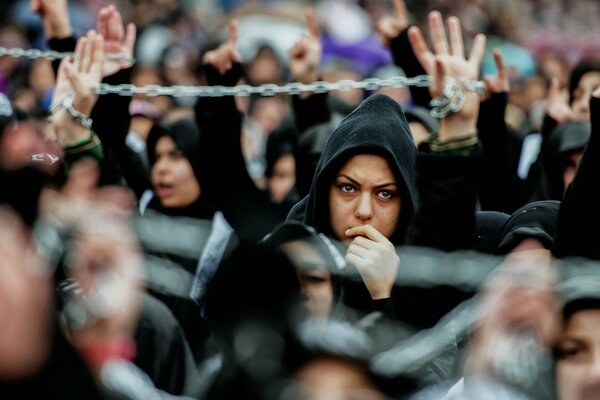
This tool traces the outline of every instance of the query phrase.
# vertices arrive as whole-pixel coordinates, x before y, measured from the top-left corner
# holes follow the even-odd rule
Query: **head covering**
[[[418,205],[418,194],[416,184],[416,165],[417,151],[407,121],[399,104],[388,96],[381,94],[376,94],[366,99],[350,114],[345,118],[331,135],[324,148],[317,166],[309,194],[291,210],[289,217],[301,214],[303,222],[328,235],[332,235],[329,219],[329,207],[328,203],[329,187],[341,167],[353,156],[360,154],[374,154],[382,156],[386,159],[398,182],[402,205],[400,217],[396,230],[390,239],[396,246],[403,243],[408,225]]]
[[[523,240],[529,238],[534,238],[540,241],[546,249],[551,249],[554,242],[554,238],[556,233],[558,213],[560,208],[560,202],[552,200],[546,200],[529,203],[514,212],[506,222],[502,230],[500,242],[496,250],[495,254],[507,254],[517,246]]]
[[[493,254],[499,244],[502,237],[502,231],[505,224],[510,217],[508,214],[496,211],[480,211],[476,213],[475,224],[475,242],[473,248],[477,251],[490,254]]]
[[[591,135],[591,125],[589,121],[570,121],[558,125],[553,131],[551,140],[555,140],[558,147],[558,155],[566,155],[571,152],[577,150],[582,150],[587,144]]]
[[[600,308],[600,276],[598,276],[598,270],[592,266],[582,265],[580,273],[572,274],[575,276],[570,276],[562,281],[559,285],[559,290],[563,311],[564,320],[568,320],[574,313],[585,309]]]
[[[600,60],[582,60],[575,66],[571,72],[569,83],[569,102],[572,103],[574,99],[574,93],[576,90],[582,77],[586,74],[590,72],[600,72]]]
[[[274,167],[279,158],[286,154],[294,154],[296,149],[296,133],[290,120],[285,120],[282,124],[269,134],[266,145],[266,152],[265,156],[266,160],[265,177],[272,177]]]
[[[200,155],[200,146],[201,134],[195,122],[192,118],[183,118],[167,124],[155,124],[151,129],[148,136],[146,149],[150,166],[152,168],[156,161],[156,146],[160,138],[164,136],[169,136],[191,165],[197,181],[202,189],[202,182],[206,182],[206,176],[199,159]],[[206,194],[202,193],[196,201],[191,205],[186,207],[175,209],[162,207],[156,196],[151,202],[148,207],[168,215],[187,216],[197,218],[210,218],[215,211],[208,203],[206,199]]]

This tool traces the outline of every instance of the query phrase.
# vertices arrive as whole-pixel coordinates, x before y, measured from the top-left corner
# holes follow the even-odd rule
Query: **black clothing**
[[[560,202],[551,200],[545,200],[527,204],[514,212],[506,222],[502,230],[500,242],[495,252],[497,254],[507,254],[518,245],[523,240],[529,238],[534,238],[540,241],[546,249],[552,249],[557,228],[557,219],[560,206]]]
[[[398,182],[399,195],[402,200],[402,207],[397,228],[389,240],[396,245],[403,244],[410,220],[418,204],[418,196],[416,184],[416,163],[417,151],[405,117],[399,105],[387,96],[378,94],[368,98],[343,120],[330,137],[321,156],[309,193],[301,202],[294,206],[288,217],[303,214],[301,221],[313,227],[329,236],[333,236],[329,221],[328,208],[329,188],[340,168],[353,156],[359,154],[374,154],[383,156],[387,161]]]
[[[580,163],[577,174],[567,190],[558,217],[558,228],[553,253],[558,257],[576,256],[594,259],[600,259],[600,214],[597,209],[600,199],[600,191],[597,186],[599,180],[600,158],[598,141],[600,136],[600,99],[592,97],[590,103],[591,125],[591,136]]]

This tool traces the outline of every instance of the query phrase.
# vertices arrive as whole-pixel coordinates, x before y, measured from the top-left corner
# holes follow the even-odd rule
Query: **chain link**
[[[242,85],[230,87],[222,86],[167,86],[151,85],[140,87],[131,84],[111,85],[103,83],[94,87],[94,91],[100,95],[115,94],[123,96],[144,95],[150,97],[162,96],[181,97],[213,97],[236,96],[246,97],[251,95],[274,96],[280,94],[297,95],[303,92],[324,93],[331,91],[345,91],[357,89],[371,91],[386,88],[428,87],[432,85],[433,78],[425,74],[413,77],[398,76],[385,79],[373,78],[368,78],[361,81],[343,80],[338,82],[331,82],[319,81],[308,84],[293,82],[281,86],[271,83],[264,84],[257,86]],[[432,100],[432,116],[442,118],[449,113],[458,111],[464,105],[465,97],[458,82],[448,77],[443,95],[436,99]],[[36,49],[5,48],[0,46],[0,56],[25,57],[32,59],[44,58],[52,60],[66,58],[74,53],[62,53],[54,51],[43,51]],[[484,82],[458,78],[464,89],[482,95],[485,90]],[[112,55],[108,54],[107,59],[112,61],[135,62],[132,58],[121,55]]]
[[[7,48],[0,46],[0,57],[5,56],[20,58],[39,59],[41,58],[51,60],[57,60],[73,56],[73,52],[59,52],[51,50],[45,51],[37,49]],[[125,55],[119,54],[107,54],[106,59],[110,61],[133,63],[135,63],[135,59]]]

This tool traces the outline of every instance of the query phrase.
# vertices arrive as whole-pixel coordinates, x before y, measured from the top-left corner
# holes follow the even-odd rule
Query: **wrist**
[[[56,21],[44,23],[44,27],[45,33],[48,39],[62,39],[67,38],[73,35],[73,30],[69,20]]]
[[[91,130],[78,123],[69,116],[66,110],[61,110],[52,115],[52,123],[59,145],[63,148],[71,147],[85,140],[89,139],[92,134]]]
[[[117,359],[131,361],[133,360],[136,354],[136,344],[133,338],[129,335],[124,334],[107,338],[88,338],[75,340],[74,344],[84,360],[94,369],[99,369],[108,361]]]
[[[471,136],[477,132],[477,122],[476,118],[470,118],[464,119],[456,116],[443,119],[440,123],[440,128],[438,136],[438,141],[443,143],[449,141],[463,138],[467,136]]]

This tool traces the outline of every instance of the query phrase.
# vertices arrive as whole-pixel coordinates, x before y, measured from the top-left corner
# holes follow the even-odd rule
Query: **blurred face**
[[[353,157],[341,168],[330,187],[329,196],[330,224],[337,239],[348,242],[352,239],[345,236],[345,231],[356,226],[370,224],[381,233],[388,238],[395,232],[400,214],[401,208],[401,202],[398,185],[395,177],[386,160],[378,155],[361,154]]]
[[[385,398],[377,389],[366,374],[357,367],[348,363],[339,360],[331,359],[318,359],[309,363],[299,370],[296,376],[298,383],[295,399],[326,400],[349,400],[353,399],[380,400]]]
[[[331,276],[325,265],[325,261],[309,243],[301,241],[294,241],[283,244],[281,247],[282,251],[286,254],[295,266],[298,272],[303,292],[306,298],[306,307],[312,315],[320,317],[326,317],[329,315],[333,301],[333,292]]]
[[[563,173],[563,182],[565,190],[571,183],[575,177],[581,160],[583,155],[583,151],[574,151],[568,156],[567,165]]]
[[[199,184],[195,176],[191,165],[180,150],[176,146],[175,142],[168,136],[163,136],[158,141],[156,147],[156,161],[152,168],[152,183],[156,194],[159,199],[162,206],[169,208],[177,208],[189,206],[197,200],[201,193]]]
[[[574,113],[574,120],[581,120],[586,121],[590,119],[589,101],[594,90],[600,86],[600,72],[588,72],[582,76],[576,89],[573,94],[573,100],[571,105]]]
[[[600,309],[590,309],[577,312],[567,321],[563,332],[557,346],[557,360],[556,365],[558,396],[559,400],[585,400],[600,399]]]
[[[282,156],[275,162],[272,175],[268,183],[272,200],[277,203],[280,203],[294,186],[296,178],[295,171],[295,160],[292,154],[286,154]]]

